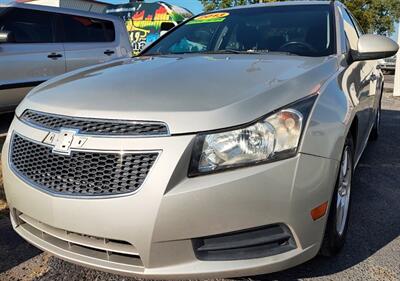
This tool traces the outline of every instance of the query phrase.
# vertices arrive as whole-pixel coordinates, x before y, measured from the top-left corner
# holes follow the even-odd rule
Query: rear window
[[[64,41],[68,43],[83,42],[111,42],[115,41],[115,33],[114,24],[110,21],[98,19],[79,16],[71,15],[62,15],[62,20],[64,27],[65,32],[65,36]]]
[[[53,14],[45,12],[33,10],[16,8],[10,9],[0,9],[0,30],[10,32],[15,43],[50,43],[54,42],[54,33]]]

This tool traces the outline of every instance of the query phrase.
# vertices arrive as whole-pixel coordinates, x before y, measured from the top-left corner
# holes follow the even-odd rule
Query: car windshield
[[[294,5],[290,6],[283,6],[233,9],[224,11],[202,14],[183,24],[170,33],[166,35],[144,51],[141,55],[163,55],[189,53],[243,53],[254,54],[276,52],[305,56],[326,56],[332,54],[334,50],[333,37],[333,22],[330,5]]]

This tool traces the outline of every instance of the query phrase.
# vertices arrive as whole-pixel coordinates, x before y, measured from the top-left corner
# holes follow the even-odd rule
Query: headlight
[[[227,131],[205,134],[199,134],[196,138],[189,170],[189,177],[200,175],[222,170],[278,160],[293,157],[297,152],[298,147],[304,127],[317,95],[313,95],[279,110],[274,112],[247,126],[240,128]]]

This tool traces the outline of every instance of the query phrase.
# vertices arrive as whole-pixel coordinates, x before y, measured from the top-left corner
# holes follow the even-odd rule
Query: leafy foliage
[[[389,35],[394,32],[394,23],[399,21],[400,15],[400,0],[339,0],[345,4],[355,17],[366,32]],[[217,9],[221,9],[241,5],[253,4],[263,2],[273,2],[284,1],[282,0],[206,0],[199,0],[202,4],[205,11],[211,11]]]
[[[398,22],[400,17],[400,0],[343,0],[342,2],[345,4],[357,19],[364,30],[373,33],[384,34],[391,35],[394,31],[394,22]]]
[[[218,9],[222,9],[231,7],[235,6],[251,4],[260,3],[260,1],[258,0],[200,0],[204,8],[204,11],[210,11]],[[277,2],[274,0],[265,0],[267,1],[262,1],[265,2]]]

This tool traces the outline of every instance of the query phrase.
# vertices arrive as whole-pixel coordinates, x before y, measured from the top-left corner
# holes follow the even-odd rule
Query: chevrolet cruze
[[[353,172],[368,141],[378,139],[383,78],[376,59],[394,55],[399,47],[391,39],[375,35],[366,35],[346,8],[338,2],[292,2],[250,6],[201,14],[176,27],[135,57],[74,71],[50,80],[31,91],[18,108],[2,152],[4,184],[14,230],[32,244],[68,261],[103,270],[126,275],[167,279],[245,276],[278,271],[305,262],[318,254],[335,255],[343,246],[349,221]]]

